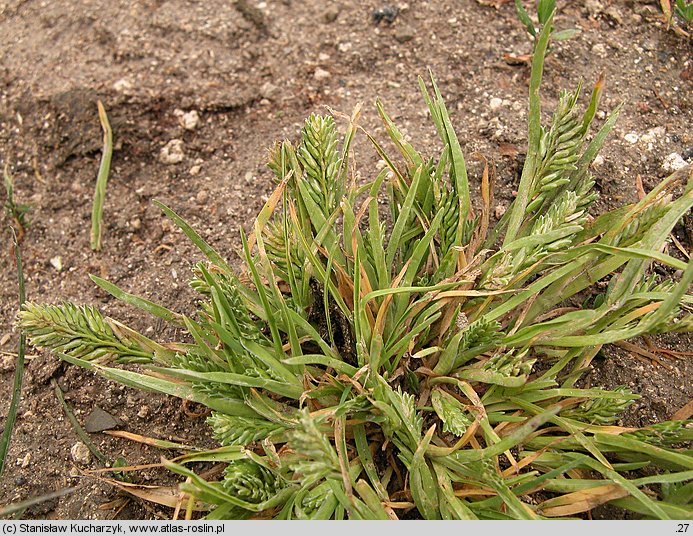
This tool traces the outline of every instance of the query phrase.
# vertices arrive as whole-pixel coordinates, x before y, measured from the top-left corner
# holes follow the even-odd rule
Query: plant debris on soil
[[[67,0],[58,4],[27,0],[0,3],[0,25],[4,38],[0,50],[0,168],[9,163],[16,202],[31,206],[22,245],[28,300],[93,304],[156,340],[177,339],[162,322],[150,321],[96,287],[87,275],[96,274],[135,294],[151,297],[174,311],[191,312],[195,295],[187,286],[191,268],[202,256],[151,201],[156,198],[174,209],[232,261],[240,246],[239,225],[247,230],[272,189],[271,173],[265,166],[267,150],[275,139],[296,138],[306,115],[327,107],[348,114],[357,102],[364,102],[363,126],[368,131],[381,132],[373,101],[380,96],[405,134],[417,138],[419,145],[435,147],[436,135],[417,90],[416,77],[431,69],[444,93],[466,154],[480,153],[495,164],[495,216],[499,218],[514,196],[525,151],[526,100],[529,67],[518,59],[532,51],[525,30],[517,20],[512,2],[461,0],[388,4],[378,1],[332,3],[283,0],[229,2],[214,0],[192,4],[178,0],[131,3],[96,0]],[[596,210],[610,209],[638,199],[640,180],[645,191],[693,158],[692,42],[667,29],[656,1],[613,0],[609,2],[559,3],[556,27],[581,29],[577,38],[552,45],[545,70],[543,91],[546,109],[553,109],[559,87],[574,87],[581,78],[591,85],[603,72],[606,78],[605,110],[627,103],[594,169],[601,196]],[[0,506],[78,485],[82,490],[29,508],[23,516],[54,519],[171,518],[171,510],[128,496],[86,472],[101,467],[97,458],[86,454],[50,383],[54,378],[83,428],[98,411],[109,415],[120,430],[201,447],[215,446],[202,415],[177,400],[125,388],[43,354],[29,356],[20,411],[0,488]],[[608,347],[585,380],[595,387],[626,385],[643,397],[627,410],[623,424],[641,426],[669,418],[693,398],[693,363],[684,356],[659,351],[656,361],[632,351]],[[12,389],[16,345],[17,286],[8,217],[3,215],[0,245],[0,412],[4,421]],[[89,246],[91,203],[101,155],[102,134],[95,103],[100,100],[107,108],[114,135],[114,152],[104,208],[102,252],[92,252]],[[94,430],[90,439],[108,460],[124,459],[128,464],[158,463],[163,450]],[[655,338],[653,347],[682,353],[692,350],[691,335]],[[148,469],[130,475],[137,483],[171,485],[177,480],[164,470]],[[379,168],[376,152],[362,140],[355,146],[361,170]],[[693,242],[693,222],[690,217],[672,233],[686,251]]]

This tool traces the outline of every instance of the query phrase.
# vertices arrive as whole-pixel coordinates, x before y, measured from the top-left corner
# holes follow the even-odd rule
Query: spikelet
[[[503,251],[491,269],[482,279],[484,287],[494,289],[505,287],[515,275],[534,264],[550,253],[569,247],[573,241],[575,233],[579,231],[586,220],[586,210],[580,207],[580,197],[573,191],[565,190],[554,200],[548,210],[536,218],[527,236],[537,237],[546,236],[555,231],[566,230],[566,234],[560,238],[545,241],[513,251]]]
[[[464,406],[455,398],[451,395],[439,389],[434,389],[431,394],[431,402],[436,413],[443,423],[443,431],[451,433],[459,437],[463,436],[474,420]]]
[[[283,152],[284,148],[284,144],[280,142],[275,142],[268,152],[267,166],[268,166],[275,176],[277,182],[281,181],[284,176],[284,164],[285,164]]]
[[[390,392],[392,404],[403,419],[404,419],[407,426],[412,431],[412,435],[417,441],[421,435],[423,424],[423,419],[421,415],[417,410],[416,405],[416,397],[412,394],[397,389]]]
[[[457,195],[452,190],[445,190],[441,198],[438,210],[442,211],[444,214],[439,230],[441,245],[441,251],[445,253],[451,246],[455,245],[457,232],[459,221],[459,203]]]
[[[531,371],[536,359],[525,360],[524,357],[528,354],[528,349],[523,350],[518,352],[514,349],[507,352],[497,354],[484,363],[483,369],[500,374],[507,377],[515,377],[523,375],[528,375]]]
[[[607,425],[612,423],[617,420],[620,416],[633,402],[637,397],[625,386],[618,386],[611,392],[616,396],[607,398],[595,398],[582,402],[575,408],[561,412],[561,415],[567,417],[584,422],[599,425]]]
[[[293,237],[291,228],[288,229],[288,245],[283,228],[283,221],[269,221],[263,231],[263,238],[266,251],[268,257],[281,276],[288,280],[289,266],[291,263],[291,269],[296,273],[300,272],[303,268],[305,261],[305,253],[298,245],[297,241]]]
[[[297,157],[303,168],[305,181],[312,199],[322,210],[325,215],[331,214],[339,205],[343,192],[343,185],[339,179],[339,169],[341,164],[336,127],[333,117],[311,114],[306,121],[301,134],[301,142],[297,151]]]
[[[693,441],[693,420],[679,420],[675,421],[666,421],[649,426],[635,431],[622,434],[623,436],[639,440],[650,444],[664,447],[679,443]]]
[[[340,471],[339,459],[335,450],[325,434],[320,431],[315,421],[306,408],[300,412],[299,427],[291,431],[288,444],[295,453],[294,459],[290,462],[289,466],[292,470],[301,475],[305,486],[329,474],[339,475]]]
[[[579,86],[573,94],[562,90],[558,106],[554,114],[552,124],[549,130],[542,133],[540,144],[540,162],[535,173],[534,191],[526,211],[531,212],[536,211],[562,187],[571,182],[571,174],[578,169],[576,165],[580,157],[580,151],[584,137],[584,131],[582,121],[575,107],[581,89]]]
[[[580,230],[586,218],[585,211],[579,208],[579,196],[573,191],[564,191],[551,205],[547,212],[538,217],[531,229],[529,236],[537,237],[546,236],[550,233],[571,226],[578,225]],[[575,231],[561,238],[536,245],[532,247],[523,248],[511,255],[511,266],[508,273],[514,275],[535,263],[548,254],[566,248],[572,244]]]
[[[268,501],[287,485],[281,478],[265,467],[249,459],[234,460],[225,468],[223,480],[221,482],[224,491],[230,495],[246,502],[257,504]]]
[[[192,371],[205,373],[210,372],[229,372],[229,368],[219,361],[212,361],[204,355],[192,349],[187,352],[182,352],[176,353],[171,365],[175,368],[192,370]]]
[[[237,339],[252,340],[256,341],[262,338],[261,330],[258,324],[252,317],[245,304],[239,288],[240,283],[237,277],[218,273],[211,273],[210,275],[223,296],[226,303],[221,303],[221,299],[213,304],[216,306],[224,309],[229,318],[230,323],[227,327]],[[196,287],[203,290],[202,294],[211,295],[211,290],[207,281],[203,278],[197,279]],[[207,312],[211,314],[211,307],[207,307]],[[197,268],[199,272],[199,264]]]
[[[654,223],[658,221],[666,211],[672,198],[670,194],[662,194],[659,196],[646,208],[632,219],[614,239],[613,244],[622,247],[631,246],[640,240],[644,234]]]
[[[466,329],[460,341],[458,351],[460,352],[475,348],[480,348],[497,343],[503,334],[500,331],[500,324],[497,320],[490,321],[482,317],[471,323]]]
[[[150,363],[154,358],[153,352],[145,348],[132,338],[128,337],[124,329],[114,330],[110,319],[104,318],[96,308],[91,306],[77,306],[70,303],[59,305],[41,305],[27,302],[19,314],[19,324],[26,332],[31,344],[73,357],[103,363],[114,361],[122,363],[131,362]]]
[[[274,423],[261,418],[252,418],[229,415],[217,412],[213,412],[207,419],[207,423],[211,426],[214,436],[223,446],[238,445],[244,446],[256,441],[261,441],[273,434],[278,432],[282,432],[285,428],[279,424]]]
[[[324,482],[314,488],[304,496],[301,505],[302,512],[299,512],[299,518],[302,513],[306,518],[310,518],[323,504],[334,496],[334,492],[330,488],[328,482]]]

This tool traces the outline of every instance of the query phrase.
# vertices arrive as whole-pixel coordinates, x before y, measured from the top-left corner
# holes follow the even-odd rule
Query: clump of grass
[[[387,154],[380,142],[368,136],[388,166],[364,185],[354,183],[350,144],[358,129],[356,111],[340,137],[333,117],[311,115],[306,122],[297,147],[287,140],[272,149],[269,163],[278,185],[257,217],[251,235],[242,234],[244,270],[239,274],[169,207],[161,207],[208,258],[195,266],[192,286],[203,298],[194,316],[178,314],[95,278],[103,289],[154,315],[187,329],[188,343],[159,344],[88,307],[28,304],[20,314],[20,323],[35,344],[54,350],[63,359],[127,385],[199,402],[212,410],[208,422],[222,447],[190,458],[228,463],[222,480],[208,483],[182,462],[166,464],[187,479],[182,490],[209,506],[208,518],[345,519],[528,519],[573,517],[608,502],[647,517],[664,519],[690,517],[691,452],[676,446],[692,439],[691,421],[670,421],[639,430],[618,426],[619,415],[637,396],[622,386],[613,390],[577,388],[576,383],[604,345],[650,333],[692,331],[692,266],[661,252],[668,234],[693,205],[693,176],[680,173],[667,178],[641,201],[594,218],[588,214],[596,195],[590,168],[619,112],[613,111],[594,135],[589,134],[604,82],[597,82],[585,111],[579,112],[579,90],[562,93],[551,124],[541,126],[539,88],[553,20],[549,13],[535,39],[530,90],[528,153],[516,199],[500,222],[491,229],[488,171],[481,175],[482,208],[475,212],[470,201],[470,182],[462,150],[436,82],[419,84],[443,147],[435,157],[423,155],[406,141],[379,101],[376,106],[398,155]],[[660,281],[646,276],[653,261],[683,272],[680,281]],[[609,285],[592,307],[575,307],[572,300],[606,279]],[[145,373],[111,365],[140,362]],[[387,195],[389,215],[381,214],[380,195]],[[652,476],[636,476],[642,467]]]

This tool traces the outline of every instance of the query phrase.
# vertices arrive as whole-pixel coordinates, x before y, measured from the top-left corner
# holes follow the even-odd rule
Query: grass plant
[[[15,365],[15,373],[12,392],[12,396],[5,421],[3,431],[0,437],[0,476],[2,476],[5,466],[13,431],[17,416],[21,396],[25,365],[26,341],[26,334],[22,331],[18,344],[17,359]],[[22,261],[21,249],[17,235],[13,227],[11,229],[13,240],[13,247],[17,271],[19,302],[19,308],[23,307],[26,298],[24,277]],[[12,199],[11,194],[8,199]]]
[[[640,429],[619,426],[619,415],[639,396],[622,386],[611,390],[579,387],[578,381],[605,345],[646,334],[691,331],[693,266],[663,252],[668,234],[693,205],[693,178],[689,169],[670,176],[637,203],[594,217],[588,212],[597,195],[590,169],[620,111],[613,110],[594,134],[590,134],[604,84],[598,80],[583,111],[579,111],[580,89],[562,93],[550,124],[541,125],[540,83],[554,16],[548,12],[535,36],[529,97],[528,153],[516,199],[498,224],[492,227],[488,169],[480,176],[481,209],[472,208],[468,171],[460,144],[435,79],[419,84],[443,148],[433,156],[423,154],[406,140],[378,100],[377,110],[397,153],[387,153],[382,142],[368,135],[386,167],[364,184],[355,183],[350,145],[359,130],[357,109],[341,136],[332,116],[310,115],[297,145],[287,141],[275,145],[268,160],[278,185],[256,218],[251,234],[241,234],[244,266],[239,273],[170,207],[160,206],[207,258],[195,266],[191,285],[201,296],[199,309],[192,315],[173,312],[93,276],[97,285],[130,304],[188,331],[185,342],[157,343],[90,306],[25,304],[19,321],[34,345],[52,350],[64,360],[124,384],[201,403],[213,411],[207,420],[221,448],[165,464],[186,479],[181,489],[209,508],[207,518],[344,519],[520,519],[573,518],[607,502],[650,519],[690,518],[693,457],[684,445],[693,438],[692,421],[668,421]],[[220,481],[206,481],[193,470],[195,461],[226,462]],[[678,279],[649,275],[653,262],[666,273],[683,272]]]
[[[111,127],[104,107],[101,101],[97,101],[99,119],[104,133],[103,140],[103,150],[94,193],[91,222],[91,232],[90,239],[91,249],[95,251],[100,251],[102,246],[102,232],[103,210],[109,174],[111,165],[113,145],[113,136]]]

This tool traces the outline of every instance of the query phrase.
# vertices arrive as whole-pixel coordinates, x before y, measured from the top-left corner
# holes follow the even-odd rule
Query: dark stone
[[[99,432],[116,428],[122,424],[122,422],[107,412],[97,407],[95,407],[86,419],[85,426],[85,430],[90,433]]]

